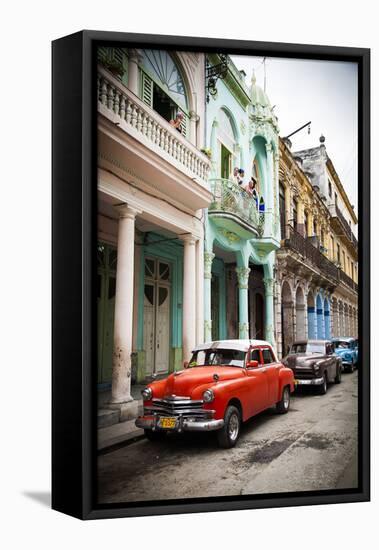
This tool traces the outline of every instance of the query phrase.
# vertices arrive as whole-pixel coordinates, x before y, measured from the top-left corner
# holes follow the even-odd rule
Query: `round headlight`
[[[204,391],[203,395],[203,399],[205,403],[209,403],[213,401],[214,399],[214,392],[210,389],[208,389]]]
[[[143,399],[144,400],[146,401],[151,399],[153,394],[152,389],[149,387],[145,387],[141,392]]]

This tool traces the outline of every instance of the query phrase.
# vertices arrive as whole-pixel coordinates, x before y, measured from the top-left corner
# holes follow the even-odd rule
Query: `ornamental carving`
[[[204,278],[209,279],[211,279],[211,272],[212,262],[215,256],[216,255],[212,252],[205,252],[204,255]]]
[[[223,229],[219,232],[228,240],[229,244],[231,244],[238,243],[241,239],[238,235],[232,232],[225,229]]]
[[[235,270],[237,274],[239,288],[242,289],[248,289],[248,282],[250,270],[250,268],[242,267],[236,267]]]

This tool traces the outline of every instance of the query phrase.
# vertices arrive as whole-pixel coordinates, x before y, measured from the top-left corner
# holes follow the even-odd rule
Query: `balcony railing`
[[[228,179],[216,178],[218,179],[210,179],[211,190],[213,194],[213,200],[209,207],[209,211],[222,211],[227,213],[231,213],[237,216],[242,220],[255,228],[259,235],[263,235],[264,221],[264,212],[260,213],[257,206],[257,202],[237,184]],[[258,202],[259,205],[259,197]]]
[[[352,280],[350,276],[348,276],[345,272],[340,269],[340,280],[346,284],[348,286],[357,292],[358,292],[358,284]]]
[[[300,254],[316,267],[328,278],[338,281],[339,279],[339,270],[337,266],[327,258],[325,256],[319,249],[315,247],[309,239],[304,237],[291,227],[289,227],[288,238],[285,239],[284,246],[293,250]]]
[[[99,66],[97,84],[98,110],[118,125],[149,146],[153,149],[157,149],[162,156],[168,156],[169,160],[177,167],[188,173],[189,177],[200,179],[204,185],[207,181],[210,168],[210,160],[156,112],[126,88],[105,69]]]
[[[338,219],[347,237],[353,244],[355,248],[358,248],[358,242],[348,222],[337,205],[330,205],[329,210],[331,214],[331,216]]]

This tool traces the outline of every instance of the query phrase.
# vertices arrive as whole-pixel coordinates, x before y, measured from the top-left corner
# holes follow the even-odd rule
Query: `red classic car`
[[[225,340],[206,343],[195,348],[191,360],[183,370],[175,372],[162,380],[152,382],[142,392],[144,404],[144,414],[136,419],[136,426],[144,429],[146,435],[151,441],[164,437],[168,431],[217,431],[219,445],[224,448],[229,448],[235,445],[239,435],[241,423],[263,410],[275,405],[278,413],[286,413],[290,405],[290,395],[294,390],[294,378],[292,370],[282,365],[278,360],[270,344],[260,340]]]

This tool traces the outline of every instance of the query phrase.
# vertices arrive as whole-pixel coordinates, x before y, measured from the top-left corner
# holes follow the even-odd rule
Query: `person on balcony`
[[[243,186],[244,175],[245,173],[243,169],[239,167],[237,177],[237,181],[238,185]]]
[[[238,167],[234,167],[233,172],[232,181],[237,184],[240,182],[238,182],[238,178],[239,168]]]
[[[182,112],[178,111],[178,112],[175,119],[171,119],[169,122],[178,132],[182,133],[182,129],[181,125],[184,117],[184,115]]]
[[[257,209],[258,207],[258,203],[259,199],[256,187],[257,183],[254,177],[252,176],[247,184],[243,186],[243,188],[248,195],[254,199],[256,206]]]

